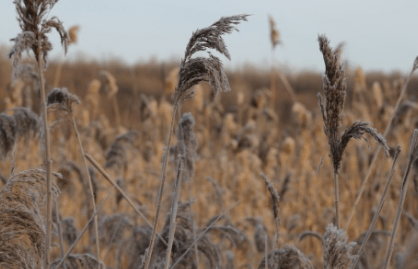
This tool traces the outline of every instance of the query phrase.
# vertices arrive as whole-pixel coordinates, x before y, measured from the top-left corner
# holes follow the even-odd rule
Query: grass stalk
[[[372,173],[377,159],[381,150],[381,145],[378,145],[371,162],[369,167],[367,170],[366,175],[362,183],[358,192],[358,194],[350,212],[345,226],[345,230],[347,230],[353,217],[362,195],[365,189],[365,187]],[[391,130],[393,120],[399,107],[405,93],[411,77],[415,69],[413,68],[406,80],[406,81],[403,86],[400,94],[397,100],[397,102],[390,118],[387,124],[384,132],[383,135],[385,137],[389,134],[390,128]]]
[[[172,203],[170,221],[169,233],[169,237],[167,249],[166,254],[166,260],[165,269],[169,269],[171,252],[175,234],[176,226],[176,221],[178,205],[178,201],[180,192],[180,187],[182,179],[183,165],[184,162],[182,157],[181,159],[180,157],[177,169],[177,174],[175,184],[175,186],[172,197]]]
[[[150,240],[148,256],[147,256],[144,268],[149,269],[149,267],[152,255],[154,243],[155,242],[156,230],[158,222],[159,215],[161,207],[162,197],[165,183],[165,179],[167,163],[168,159],[169,151],[171,143],[171,138],[173,130],[174,121],[177,110],[178,103],[176,101],[174,104],[172,115],[169,132],[167,140],[166,154],[165,154],[163,162],[161,175],[160,186],[158,194],[157,208],[155,217],[153,227],[151,238]]]
[[[65,256],[64,255],[64,248],[62,234],[61,223],[59,214],[57,198],[56,200],[55,198],[54,203],[54,210],[56,218],[58,232],[59,244],[61,257]]]
[[[170,269],[174,269],[179,263],[194,246],[214,225],[217,221],[224,217],[226,214],[227,213],[235,207],[239,202],[236,202],[230,207],[220,215],[213,221],[212,221],[210,225],[208,225],[204,231],[200,234],[188,248],[177,260],[170,268]]]
[[[355,268],[360,258],[369,239],[377,220],[378,220],[379,215],[384,204],[387,192],[389,186],[394,173],[394,168],[400,152],[401,151],[400,146],[398,146],[395,152],[394,158],[393,160],[391,169],[387,177],[385,186],[379,203],[370,225],[363,240],[362,244],[352,265],[352,268]]]
[[[88,180],[89,190],[90,190],[91,202],[93,207],[93,211],[96,211],[96,205],[94,197],[94,193],[90,175],[85,157],[85,154],[84,150],[79,133],[77,125],[74,118],[73,114],[71,113],[72,122],[73,124],[76,135],[81,153],[83,161],[86,176]],[[98,262],[100,258],[100,250],[99,239],[98,226],[97,215],[96,217],[95,215],[94,220],[95,240],[97,256],[96,255]],[[99,265],[100,267],[100,262]]]
[[[334,172],[334,202],[336,214],[335,217],[335,225],[339,230],[339,186],[338,177],[338,173]]]
[[[43,124],[45,155],[46,177],[47,186],[46,199],[46,227],[45,262],[45,269],[50,269],[50,257],[51,241],[52,219],[52,195],[51,172],[50,147],[50,139],[49,135],[47,111],[46,99],[45,86],[44,69],[44,65],[42,57],[41,46],[41,40],[38,40],[38,48],[37,52],[38,58],[38,67],[40,79],[41,89],[41,101],[42,115],[44,124]]]
[[[70,255],[72,251],[80,240],[88,228],[94,220],[97,215],[100,211],[102,207],[107,200],[111,195],[112,194],[115,187],[112,187],[108,192],[106,196],[99,205],[87,223],[79,234],[75,241],[74,242],[70,247],[66,253],[62,258],[55,268],[56,269],[57,269],[62,265],[66,258]]]
[[[418,153],[417,149],[418,147],[417,142],[418,144],[418,129],[415,129],[412,137],[411,142],[409,156],[407,166],[402,180],[401,191],[393,227],[392,231],[389,245],[387,251],[383,268],[384,269],[388,268],[389,264],[392,254],[394,245],[394,241],[398,226],[400,218],[402,214],[403,208],[409,180],[409,174],[412,164],[416,161]]]
[[[111,185],[115,187],[118,192],[123,196],[128,203],[143,220],[148,224],[151,229],[153,229],[153,226],[143,214],[135,205],[133,202],[125,192],[114,182],[108,174],[97,162],[91,155],[87,154],[84,155],[89,161],[103,176]],[[160,236],[162,235],[157,234],[160,240],[167,246],[167,242]]]

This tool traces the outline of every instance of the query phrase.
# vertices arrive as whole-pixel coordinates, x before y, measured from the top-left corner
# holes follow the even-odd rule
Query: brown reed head
[[[48,110],[52,109],[53,110],[63,111],[69,113],[67,114],[72,114],[73,104],[80,104],[81,102],[77,96],[68,92],[69,91],[65,88],[54,88],[47,96],[47,104]]]
[[[213,49],[230,59],[230,54],[221,35],[232,33],[233,30],[239,30],[234,26],[243,21],[247,21],[248,14],[245,14],[227,17],[223,17],[219,20],[208,27],[195,31],[192,35],[186,48],[185,55],[181,62],[179,74],[179,79],[174,96],[174,103],[193,97],[193,92],[192,87],[203,81],[207,81],[216,93],[223,92],[230,92],[230,87],[221,60],[217,57],[208,52],[209,57],[199,57],[191,58],[195,53],[205,51],[208,49]]]
[[[47,36],[47,35],[54,27],[61,37],[61,43],[66,53],[67,49],[67,45],[69,41],[68,35],[63,26],[61,21],[57,17],[47,18],[50,11],[58,1],[54,0],[14,0],[18,16],[17,17],[22,33],[13,39],[14,45],[9,53],[9,57],[13,58],[13,67],[16,69],[24,51],[29,50],[33,51],[38,62],[40,61],[39,57],[42,57],[46,69],[47,63],[48,52],[52,50],[52,45]],[[38,55],[38,49],[42,53]]]
[[[374,129],[370,127],[370,123],[364,122],[355,122],[352,126],[345,130],[344,134],[340,138],[339,133],[341,119],[344,115],[343,111],[346,93],[346,79],[344,75],[343,67],[339,62],[339,50],[332,50],[325,35],[318,36],[320,51],[322,52],[326,69],[323,79],[323,87],[325,94],[325,102],[322,101],[322,95],[318,93],[319,104],[324,122],[324,132],[328,139],[334,169],[334,173],[338,174],[343,154],[350,138],[361,139],[365,133],[370,134],[383,148],[389,156],[389,150],[385,138]]]

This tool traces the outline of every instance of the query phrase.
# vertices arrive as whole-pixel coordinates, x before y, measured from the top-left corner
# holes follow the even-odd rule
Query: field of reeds
[[[249,66],[234,70],[224,70],[222,63],[235,53],[227,50],[222,36],[235,33],[240,23],[251,23],[251,17],[245,14],[214,19],[215,23],[192,33],[181,62],[149,62],[130,66],[118,61],[48,61],[47,54],[52,50],[48,37],[50,30],[58,30],[64,51],[77,45],[77,27],[68,28],[52,15],[56,1],[15,0],[21,33],[16,34],[9,47],[0,48],[0,217],[0,268],[288,268],[323,268],[327,269],[364,268],[418,268],[418,113],[417,94],[418,80],[414,72],[418,67],[418,59],[411,59],[410,73],[364,73],[361,68],[353,69],[345,66],[341,45],[323,35],[318,36],[318,52],[324,59],[324,72],[284,72],[278,67],[264,70]],[[281,42],[274,21],[270,19],[272,50]],[[216,50],[221,57],[210,54],[197,57],[195,53]]]

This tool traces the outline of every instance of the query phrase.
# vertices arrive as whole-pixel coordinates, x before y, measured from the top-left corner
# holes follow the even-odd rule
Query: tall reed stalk
[[[154,221],[153,229],[148,250],[148,254],[146,258],[144,268],[148,269],[150,265],[155,239],[156,231],[161,205],[163,191],[165,183],[165,176],[168,156],[168,152],[170,148],[174,121],[178,106],[183,100],[193,97],[194,93],[192,87],[203,81],[207,81],[216,93],[230,91],[229,83],[222,65],[221,60],[209,52],[209,57],[199,57],[191,58],[195,53],[205,51],[208,49],[214,49],[225,56],[230,59],[229,53],[225,45],[222,35],[238,29],[234,25],[239,24],[242,20],[246,21],[248,16],[244,14],[228,17],[223,17],[219,20],[210,26],[196,31],[192,35],[186,48],[185,56],[182,60],[179,72],[179,80],[173,98],[174,103],[169,132],[167,140],[167,154],[165,154],[163,161],[160,186],[158,194],[157,209]]]
[[[385,138],[374,129],[370,127],[370,123],[364,122],[354,122],[351,127],[347,128],[341,136],[339,135],[340,123],[343,113],[347,85],[343,67],[340,63],[340,51],[338,48],[333,51],[329,45],[329,42],[325,35],[320,35],[318,38],[320,51],[322,52],[326,69],[323,78],[323,87],[325,94],[325,102],[322,101],[322,95],[318,93],[319,104],[324,122],[324,132],[328,139],[328,143],[330,147],[330,155],[332,160],[334,173],[334,194],[335,216],[335,226],[339,230],[339,187],[338,176],[343,154],[349,142],[352,138],[357,139],[363,138],[364,134],[367,133],[383,147],[389,156],[389,149],[386,143]]]
[[[52,198],[51,169],[50,144],[48,127],[47,114],[44,72],[46,68],[48,52],[52,50],[52,46],[46,34],[55,28],[59,34],[61,39],[61,43],[66,53],[69,37],[62,24],[57,17],[47,18],[50,11],[54,6],[57,1],[49,0],[14,0],[18,16],[17,19],[19,23],[22,33],[12,40],[14,44],[9,54],[13,59],[13,65],[14,79],[23,51],[32,50],[37,61],[40,78],[41,88],[41,107],[43,118],[43,128],[45,159],[47,188],[46,195],[47,204],[46,215],[46,223],[45,268],[49,269],[50,265],[51,231],[52,225],[51,221],[52,215]]]
[[[59,89],[55,87],[48,95],[47,105],[50,110],[54,109],[62,111],[66,113],[70,117],[75,131],[81,154],[81,158],[83,159],[84,168],[84,172],[88,182],[88,186],[90,191],[90,196],[93,209],[93,212],[96,211],[96,205],[94,195],[93,187],[90,175],[85,157],[84,149],[82,144],[81,139],[74,116],[73,111],[73,104],[79,104],[81,103],[77,96],[68,92],[66,88]],[[94,221],[95,239],[97,256],[96,256],[99,262],[100,254],[100,250],[98,229],[98,225],[97,216],[95,216]]]
[[[381,148],[382,147],[378,146],[373,156],[372,160],[368,169],[367,170],[366,175],[361,185],[359,190],[355,201],[350,212],[345,226],[345,230],[347,230],[357,207],[360,201],[362,194],[374,168],[374,166],[379,155]],[[399,108],[401,102],[405,93],[411,77],[416,69],[418,69],[418,57],[416,57],[412,67],[411,71],[407,77],[405,82],[403,86],[392,114],[386,126],[383,136],[386,137],[391,129],[392,123]]]
[[[409,152],[408,160],[404,175],[402,181],[401,186],[401,190],[399,198],[398,207],[397,209],[393,227],[389,245],[387,251],[383,268],[384,269],[388,268],[389,264],[392,254],[394,245],[394,241],[398,226],[401,215],[403,210],[403,206],[405,199],[408,186],[409,178],[409,173],[411,168],[413,164],[418,158],[418,129],[415,129],[412,136],[411,141]]]

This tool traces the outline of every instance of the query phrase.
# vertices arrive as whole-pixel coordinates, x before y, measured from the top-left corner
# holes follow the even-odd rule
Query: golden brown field
[[[86,61],[50,62],[44,74],[48,117],[47,127],[43,124],[42,81],[35,57],[23,58],[17,68],[7,56],[10,48],[0,48],[0,158],[0,268],[55,268],[65,254],[62,268],[142,268],[148,255],[151,259],[145,268],[325,268],[351,268],[374,217],[376,222],[355,268],[384,268],[389,247],[394,249],[387,268],[418,268],[418,198],[417,137],[412,134],[418,126],[417,77],[412,74],[417,67],[416,61],[411,74],[364,73],[361,68],[353,69],[340,66],[339,53],[320,40],[327,69],[321,74],[313,72],[283,73],[280,68],[265,70],[252,66],[226,71],[231,92],[214,94],[215,85],[205,82],[194,85],[195,95],[190,99],[179,96],[180,89],[188,96],[190,90],[182,81],[186,66],[175,62],[149,62],[130,66],[116,60],[112,62]],[[45,160],[45,131],[49,137],[52,178],[52,208],[47,209],[47,168]],[[159,191],[164,173],[165,180],[152,257],[148,249],[158,206]],[[368,178],[351,221],[347,223],[364,178]],[[339,217],[336,221],[334,180],[339,183]],[[382,151],[373,158],[382,143],[390,148],[389,157]],[[318,92],[325,107],[325,124],[318,102]],[[85,234],[77,241],[86,223],[90,223]],[[169,135],[172,115],[174,115],[173,134]],[[360,121],[371,123],[372,130],[367,125],[355,126]],[[48,211],[52,218],[51,229],[47,226]],[[162,172],[166,153],[168,153],[166,171]],[[378,205],[383,195],[385,201],[380,211]],[[396,149],[399,144],[402,150],[397,157]],[[223,68],[215,64],[215,73]],[[113,187],[109,181],[115,182],[119,190]],[[392,229],[398,218],[397,229]]]

